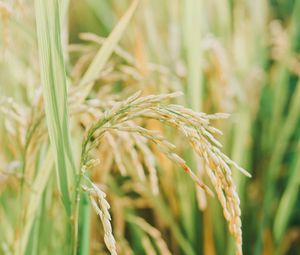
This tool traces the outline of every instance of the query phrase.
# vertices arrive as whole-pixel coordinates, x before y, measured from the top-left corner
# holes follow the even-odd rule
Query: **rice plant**
[[[2,143],[0,150],[0,254],[76,254],[184,254],[188,255],[243,254],[300,254],[300,235],[298,202],[300,93],[299,76],[299,15],[300,1],[263,1],[129,0],[124,1],[26,0],[5,1],[0,0],[0,139]]]

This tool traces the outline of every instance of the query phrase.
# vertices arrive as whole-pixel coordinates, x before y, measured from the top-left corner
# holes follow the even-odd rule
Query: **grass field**
[[[174,255],[242,255],[300,255],[300,39],[300,0],[294,0],[104,0],[0,0],[0,255],[98,255],[103,254]]]

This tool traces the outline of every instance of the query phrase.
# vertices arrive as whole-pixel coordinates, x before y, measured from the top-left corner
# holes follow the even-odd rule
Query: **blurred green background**
[[[223,152],[251,173],[252,178],[248,178],[233,169],[234,177],[241,203],[244,254],[264,255],[279,254],[300,255],[300,199],[299,195],[300,165],[300,0],[210,0],[141,0],[114,53],[107,63],[95,85],[92,93],[93,97],[101,96],[110,100],[123,98],[132,92],[142,90],[144,94],[155,94],[183,90],[185,98],[178,102],[195,110],[208,113],[223,112],[232,114],[228,119],[214,122],[225,135],[218,137],[223,145]],[[112,225],[121,254],[163,254],[158,245],[164,240],[172,254],[206,254],[234,254],[234,246],[220,207],[216,198],[205,198],[198,193],[189,177],[179,171],[172,171],[174,167],[166,158],[159,158],[157,166],[161,174],[159,178],[161,192],[157,197],[138,191],[136,180],[124,179],[114,173],[95,173],[93,179],[106,185],[113,218]],[[22,166],[26,160],[23,146],[31,119],[37,118],[40,105],[37,101],[41,93],[39,75],[34,2],[28,0],[0,1],[0,96],[2,111],[0,118],[0,254],[14,254],[13,249],[18,230],[14,224],[24,211],[20,199]],[[63,48],[69,87],[75,87],[100,46],[130,6],[131,0],[71,0],[62,2],[61,15]],[[65,254],[62,248],[65,242],[61,228],[64,217],[57,193],[55,175],[51,174],[33,225],[26,250],[26,254]],[[101,227],[93,215],[90,230],[90,254],[107,254],[101,236]],[[195,166],[196,162],[190,150],[172,131],[150,121],[149,126],[161,130],[174,142],[191,166]],[[38,148],[39,153],[26,161],[38,169],[47,164],[45,127],[38,128],[43,145]],[[77,147],[81,144],[80,127],[71,119],[72,138]],[[115,162],[103,168],[112,169],[118,167]],[[153,228],[140,222],[141,217],[154,227]],[[102,152],[102,157],[109,157],[109,150]],[[34,179],[34,170],[30,178]]]

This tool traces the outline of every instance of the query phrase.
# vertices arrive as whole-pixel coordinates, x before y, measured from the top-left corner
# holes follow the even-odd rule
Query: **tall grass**
[[[164,1],[99,1],[95,0],[77,1],[2,1],[0,3],[0,141],[0,254],[230,254],[296,254],[300,253],[299,210],[299,124],[300,118],[299,1],[204,1],[186,0]]]

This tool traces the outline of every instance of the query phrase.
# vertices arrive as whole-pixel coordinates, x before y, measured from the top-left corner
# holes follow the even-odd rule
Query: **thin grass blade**
[[[87,97],[91,90],[94,84],[94,81],[99,73],[104,67],[113,52],[125,30],[140,0],[134,0],[128,10],[120,20],[116,26],[97,53],[95,57],[85,73],[80,81],[79,85],[80,95],[80,100],[83,101]]]

